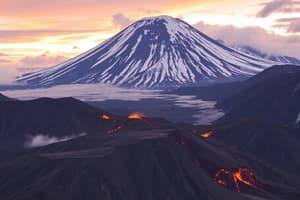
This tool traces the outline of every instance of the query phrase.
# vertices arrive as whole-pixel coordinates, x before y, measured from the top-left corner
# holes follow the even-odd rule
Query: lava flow
[[[225,186],[229,185],[230,178],[232,178],[233,182],[234,182],[234,186],[238,193],[239,191],[240,193],[240,183],[253,187],[256,187],[256,180],[254,176],[254,173],[247,168],[239,168],[238,170],[234,171],[227,170],[225,169],[221,169],[216,173],[214,178],[215,182],[221,185]]]
[[[118,125],[118,126],[108,131],[109,134],[113,134],[121,130],[124,126],[125,125]]]
[[[213,131],[209,131],[204,133],[203,134],[202,132],[201,137],[206,138],[210,137],[213,133]]]
[[[144,115],[140,113],[132,113],[134,114],[130,114],[128,117],[128,119],[140,119],[144,118]]]
[[[102,119],[107,120],[111,119],[111,117],[110,116],[106,114],[102,114],[101,117]]]

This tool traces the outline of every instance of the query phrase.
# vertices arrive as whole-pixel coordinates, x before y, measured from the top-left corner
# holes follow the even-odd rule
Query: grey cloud
[[[20,62],[22,66],[27,67],[47,67],[58,64],[68,59],[66,58],[68,57],[60,56],[53,56],[48,53],[50,52],[47,52],[37,56],[27,56],[21,59]]]
[[[266,17],[270,15],[272,13],[276,11],[277,11],[283,7],[287,5],[290,5],[294,2],[291,0],[273,0],[273,1],[266,3],[261,11],[260,10],[258,14],[257,12],[257,17]]]
[[[288,32],[295,32],[299,33],[300,31],[300,19],[296,20],[290,23],[289,27],[288,28]]]
[[[281,23],[284,22],[282,23],[286,22],[291,23],[289,22],[300,20],[300,17],[296,17],[292,18],[281,18],[276,20],[277,22]]]
[[[272,27],[277,27],[284,28],[288,31],[286,32],[296,33],[300,32],[300,17],[296,17],[294,18],[282,18],[277,20],[277,24],[276,24]]]
[[[125,15],[121,13],[116,13],[118,14],[113,15],[113,22],[114,24],[122,29],[128,26],[132,23],[134,22],[129,18],[125,16]]]
[[[292,56],[300,58],[300,36],[283,36],[272,33],[268,33],[266,30],[259,27],[249,27],[239,28],[232,26],[210,25],[206,24],[202,22],[195,24],[194,26],[206,34],[215,39],[219,39],[224,41],[228,44],[233,45],[244,45],[251,46],[267,53],[279,55],[283,55]]]

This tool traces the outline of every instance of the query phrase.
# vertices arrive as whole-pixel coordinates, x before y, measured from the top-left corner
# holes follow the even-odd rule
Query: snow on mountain
[[[176,86],[206,84],[210,82],[215,82],[226,81],[244,78],[251,76],[274,64],[279,64],[276,62],[242,53],[225,46],[210,38],[183,21],[178,19],[167,16],[145,18],[134,23],[113,37],[87,52],[54,67],[39,71],[34,73],[26,74],[18,78],[16,82],[33,87],[46,87],[65,84],[92,83],[103,83],[128,87],[153,88],[176,87]]]
[[[269,54],[261,52],[261,51],[249,46],[243,45],[236,45],[231,47],[236,50],[247,54],[256,57],[258,57],[276,62],[278,62],[284,64],[291,64],[300,65],[300,60],[294,57]]]

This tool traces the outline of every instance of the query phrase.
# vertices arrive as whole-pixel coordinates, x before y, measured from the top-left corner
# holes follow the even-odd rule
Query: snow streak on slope
[[[87,52],[81,55],[54,67],[34,73],[25,75],[17,79],[17,82],[26,84],[30,87],[39,87],[78,83],[104,83],[122,86],[133,87],[153,88],[158,87],[174,87],[184,85],[203,84],[216,81],[225,81],[243,78],[251,76],[276,63],[271,61],[241,53],[223,45],[208,37],[183,21],[167,16],[159,16],[161,17],[146,18],[136,22],[112,38]]]

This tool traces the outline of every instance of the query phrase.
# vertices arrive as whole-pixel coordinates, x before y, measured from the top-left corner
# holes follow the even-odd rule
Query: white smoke
[[[44,135],[40,134],[33,136],[29,136],[25,142],[24,145],[25,148],[33,148],[38,147],[45,146],[56,143],[67,141],[78,137],[85,136],[86,134],[87,133],[82,133],[78,135],[75,135],[67,136],[60,138],[52,136]]]
[[[296,122],[296,123],[300,123],[300,111],[297,117]]]

